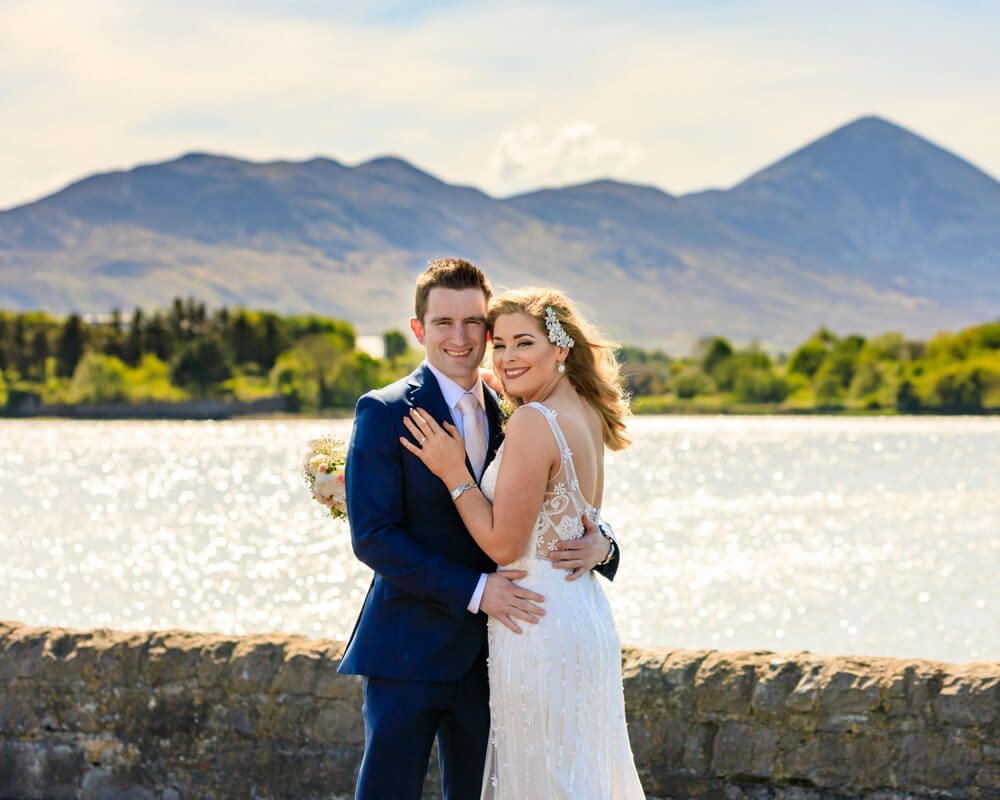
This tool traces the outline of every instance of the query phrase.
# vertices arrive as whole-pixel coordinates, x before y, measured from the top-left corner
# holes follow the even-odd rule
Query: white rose
[[[320,475],[319,469],[319,465],[327,463],[328,459],[326,455],[319,454],[313,456],[308,463],[308,468],[311,473],[316,476]]]
[[[346,487],[342,475],[336,474],[335,479],[334,490],[329,496],[334,500],[338,502],[344,501],[346,498]]]
[[[343,493],[343,484],[334,474],[326,473],[317,476],[313,487],[314,492],[321,497],[330,498]]]

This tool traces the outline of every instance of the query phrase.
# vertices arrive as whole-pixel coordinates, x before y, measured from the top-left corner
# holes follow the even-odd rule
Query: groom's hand
[[[515,633],[522,633],[521,629],[513,619],[518,619],[537,625],[538,618],[544,615],[544,609],[534,604],[544,602],[544,597],[513,582],[526,577],[528,572],[521,570],[502,570],[488,575],[480,604],[480,610],[497,620]]]
[[[584,534],[581,538],[558,541],[556,548],[548,555],[555,568],[565,569],[570,571],[565,578],[570,581],[577,579],[604,561],[609,554],[611,545],[608,539],[600,533],[599,528],[587,516],[583,514]]]

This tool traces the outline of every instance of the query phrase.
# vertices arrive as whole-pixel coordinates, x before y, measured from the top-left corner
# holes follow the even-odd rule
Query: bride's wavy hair
[[[599,414],[602,424],[604,444],[611,450],[620,450],[631,444],[631,439],[627,436],[625,422],[630,412],[616,352],[619,346],[603,337],[595,326],[585,320],[563,293],[555,289],[527,288],[506,291],[492,299],[488,308],[487,326],[492,337],[498,317],[509,314],[524,313],[535,319],[546,338],[545,309],[551,307],[563,329],[575,342],[568,352],[565,375],[576,390]],[[514,407],[522,405],[523,399],[512,395],[509,400]]]

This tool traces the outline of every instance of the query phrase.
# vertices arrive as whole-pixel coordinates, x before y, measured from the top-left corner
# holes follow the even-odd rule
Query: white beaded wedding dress
[[[523,634],[516,634],[491,618],[488,625],[491,726],[481,800],[638,800],[644,797],[631,752],[625,721],[620,642],[608,601],[592,572],[572,582],[545,557],[559,541],[583,535],[582,514],[598,522],[599,510],[590,505],[581,493],[571,451],[556,418],[556,412],[540,403],[529,403],[547,420],[561,452],[561,469],[551,478],[525,554],[504,568],[526,570],[529,575],[517,583],[545,596],[545,614],[537,625],[522,625]],[[482,492],[493,502],[503,446],[481,479]]]

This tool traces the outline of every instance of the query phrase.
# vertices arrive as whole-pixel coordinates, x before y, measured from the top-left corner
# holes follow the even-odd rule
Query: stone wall
[[[226,799],[325,798],[349,795],[363,747],[359,679],[336,675],[342,643],[281,634],[236,637],[171,630],[129,633],[101,629],[81,631],[0,622],[0,798]],[[952,665],[926,661],[743,652],[626,649],[623,660],[629,725],[634,752],[648,795],[665,798],[940,798],[1000,798],[1000,664]],[[427,796],[437,795],[432,774]]]

